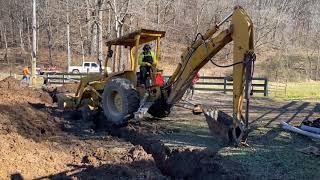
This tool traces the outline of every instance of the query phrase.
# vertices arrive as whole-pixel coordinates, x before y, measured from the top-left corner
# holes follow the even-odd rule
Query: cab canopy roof
[[[107,46],[116,45],[131,46],[131,47],[135,46],[135,37],[140,34],[140,38],[139,45],[142,44],[150,42],[155,40],[159,37],[161,38],[165,36],[165,31],[160,31],[144,29],[139,29],[141,30],[138,30],[123,36],[112,40],[107,41],[106,44]]]

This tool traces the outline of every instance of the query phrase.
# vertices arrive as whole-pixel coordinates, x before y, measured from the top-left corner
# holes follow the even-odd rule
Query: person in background
[[[139,55],[139,60],[138,62],[140,66],[140,83],[144,85],[146,84],[147,75],[148,71],[149,73],[151,72],[151,68],[152,66],[156,67],[157,65],[157,60],[153,51],[151,51],[151,47],[149,44],[145,44],[143,48],[143,52]]]
[[[30,82],[30,73],[29,68],[27,65],[23,70],[23,75],[22,80],[26,82],[28,85]]]
[[[192,100],[193,98],[194,93],[195,89],[195,85],[198,81],[200,78],[200,76],[198,72],[193,79],[190,87],[187,91],[185,95],[185,100],[187,99]],[[191,95],[189,98],[190,93]]]

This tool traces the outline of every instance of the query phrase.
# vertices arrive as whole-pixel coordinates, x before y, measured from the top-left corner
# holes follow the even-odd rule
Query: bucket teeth
[[[215,108],[211,107],[209,108],[204,108],[203,110],[209,129],[211,135],[217,138],[221,141],[226,142],[233,143],[237,145],[242,141],[242,139],[244,131],[242,125],[237,125],[236,121],[231,116],[224,112]]]

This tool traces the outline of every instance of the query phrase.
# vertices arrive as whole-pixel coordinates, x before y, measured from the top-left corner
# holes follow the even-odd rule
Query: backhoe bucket
[[[75,105],[75,101],[74,97],[70,94],[66,94],[60,93],[61,94],[56,94],[57,100],[58,108],[62,110],[67,109],[72,109],[76,107]]]
[[[204,109],[203,112],[205,116],[209,129],[211,135],[215,137],[219,138],[220,141],[225,142],[232,143],[236,145],[240,144],[242,142],[244,134],[244,130],[242,125],[235,125],[237,124],[231,116],[219,110],[215,109]]]

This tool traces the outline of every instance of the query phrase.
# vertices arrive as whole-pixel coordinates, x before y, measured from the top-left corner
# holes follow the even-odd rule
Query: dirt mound
[[[0,160],[1,165],[0,172],[0,179],[8,179],[7,176],[17,173],[21,174],[24,178],[28,179],[32,179],[36,175],[45,175],[58,172],[62,169],[70,170],[66,164],[74,163],[74,157],[71,155],[46,143],[38,143],[32,140],[27,139],[20,135],[15,133],[5,134],[7,135],[0,134],[0,141],[1,145],[0,152],[1,157]]]
[[[1,104],[6,103],[6,104],[17,103],[24,103],[31,102],[51,104],[52,100],[48,93],[44,92],[41,90],[35,90],[31,88],[27,87],[23,87],[23,86],[20,81],[15,79],[12,77],[8,77],[0,81],[0,102]]]
[[[19,81],[11,77],[9,77],[1,81],[0,81],[0,133],[4,133],[15,132],[27,137],[39,140],[54,135],[58,130],[57,123],[55,123],[55,117],[48,112],[52,107],[52,100],[48,93],[44,92],[40,90],[34,90],[28,87],[22,87]]]
[[[50,86],[52,85],[44,86],[43,85],[42,90],[48,93],[51,97],[53,102],[58,102],[57,95],[61,93],[66,94],[70,94],[75,95],[76,92],[78,88],[79,84],[80,83],[73,83],[71,84],[65,84],[62,86],[56,87],[58,86]]]
[[[109,136],[107,132],[98,132],[92,128],[94,125],[92,121],[85,120],[81,115],[74,119],[66,117],[65,112],[59,110],[55,107],[49,94],[44,91],[21,86],[19,81],[9,77],[0,82],[0,144],[3,145],[0,149],[0,179],[7,179],[11,177],[21,177],[27,179],[32,179],[36,178],[43,179],[50,178],[75,179],[160,179],[165,178],[155,164],[154,160],[150,154],[147,154],[141,146],[133,146],[130,142],[125,142],[117,138]],[[63,86],[63,90],[68,89]]]

